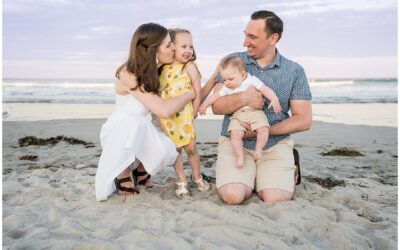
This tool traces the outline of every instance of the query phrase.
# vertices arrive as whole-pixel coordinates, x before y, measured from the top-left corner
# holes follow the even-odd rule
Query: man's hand
[[[262,109],[264,106],[264,101],[262,93],[258,91],[254,87],[250,86],[245,92],[243,92],[244,97],[246,100],[247,106],[249,106],[256,109]]]
[[[245,128],[246,130],[244,134],[243,138],[251,138],[256,137],[257,133],[256,132],[251,130],[250,124],[245,122],[240,121],[238,122],[242,125],[241,126]]]

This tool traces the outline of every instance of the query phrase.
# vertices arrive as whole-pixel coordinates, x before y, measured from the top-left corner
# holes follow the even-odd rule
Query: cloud
[[[96,33],[103,34],[109,34],[113,32],[116,28],[108,26],[98,26],[96,27],[92,27],[90,30]]]
[[[72,36],[73,39],[76,40],[92,40],[97,38],[100,36],[105,36],[117,33],[122,31],[124,30],[118,27],[106,26],[97,26],[95,27],[89,28],[89,31],[86,33],[77,33]]]
[[[76,34],[71,37],[75,40],[90,40],[95,39],[95,37],[90,35],[84,34]]]
[[[388,78],[397,77],[397,56],[392,56],[382,57],[378,56],[376,57],[354,57],[350,58],[330,57],[293,57],[292,59],[301,64],[304,68],[309,79],[310,78],[349,78],[353,77],[374,78],[383,77]]]
[[[7,13],[11,14],[13,13],[17,14],[20,13],[24,13],[38,11],[42,10],[44,8],[50,7],[65,8],[69,6],[76,6],[83,7],[85,4],[86,0],[33,0],[4,0],[3,3],[3,13]]]
[[[277,9],[277,13],[282,16],[288,16],[295,17],[301,15],[310,14],[317,14],[339,12],[375,12],[392,9],[396,6],[396,2],[390,1],[377,1],[368,3],[365,1],[350,1],[340,0],[327,2],[319,1],[313,0],[315,1],[290,2],[274,3],[270,3],[258,5],[258,8],[269,9]],[[280,8],[283,11],[279,11]]]

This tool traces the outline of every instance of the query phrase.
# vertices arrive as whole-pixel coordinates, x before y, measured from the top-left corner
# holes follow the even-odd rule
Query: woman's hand
[[[191,100],[192,100],[196,97],[196,93],[193,89],[192,87],[191,89],[186,92],[186,96],[187,94],[190,99]]]

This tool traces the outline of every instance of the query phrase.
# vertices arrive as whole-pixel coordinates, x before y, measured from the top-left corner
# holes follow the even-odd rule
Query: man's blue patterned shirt
[[[283,111],[279,114],[275,114],[272,108],[271,109],[267,109],[270,102],[265,98],[265,105],[263,110],[266,115],[271,126],[276,123],[289,118],[290,100],[311,100],[312,98],[308,82],[303,68],[298,64],[284,57],[277,51],[274,61],[270,64],[262,68],[258,66],[255,60],[247,55],[247,52],[239,52],[231,54],[232,55],[240,57],[246,65],[247,72],[259,78],[263,83],[274,91],[278,97]],[[268,149],[289,136],[290,135],[270,135],[267,143],[263,149]],[[229,124],[231,115],[225,115],[222,126],[221,135],[229,137],[227,131]],[[255,150],[256,138],[252,138],[244,139],[244,147],[251,150]],[[215,82],[223,82],[219,74]]]

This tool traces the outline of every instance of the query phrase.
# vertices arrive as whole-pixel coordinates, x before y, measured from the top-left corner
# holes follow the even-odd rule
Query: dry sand
[[[316,121],[356,125],[365,125],[380,126],[397,127],[397,103],[339,103],[337,104],[313,104],[313,119]],[[107,118],[115,108],[115,104],[73,104],[41,103],[5,103],[2,108],[3,114],[3,121],[31,121],[44,120],[67,119]],[[222,116],[213,115],[211,109],[209,108],[206,116],[201,116],[197,119],[222,119]]]
[[[303,181],[298,187],[293,201],[264,205],[255,194],[244,205],[236,206],[224,205],[218,198],[215,187],[210,192],[200,193],[191,186],[192,196],[181,199],[174,197],[174,183],[176,179],[172,167],[167,167],[153,178],[156,187],[149,189],[141,189],[140,195],[128,197],[113,195],[105,202],[96,202],[94,191],[94,183],[96,167],[101,150],[98,137],[103,119],[78,119],[70,120],[3,122],[3,248],[8,249],[316,249],[397,249],[397,128],[314,122],[311,131],[293,135],[297,147],[300,152]],[[215,177],[216,143],[218,137],[221,120],[198,120],[196,125],[203,171],[207,176]],[[61,142],[54,145],[18,147],[18,139],[30,135],[45,138],[61,135],[80,139],[94,143],[95,147],[88,147]],[[324,152],[345,146],[366,155],[357,157],[335,156],[321,156]],[[19,160],[23,155],[37,155],[37,160]],[[190,168],[186,166],[186,175],[190,175]]]

